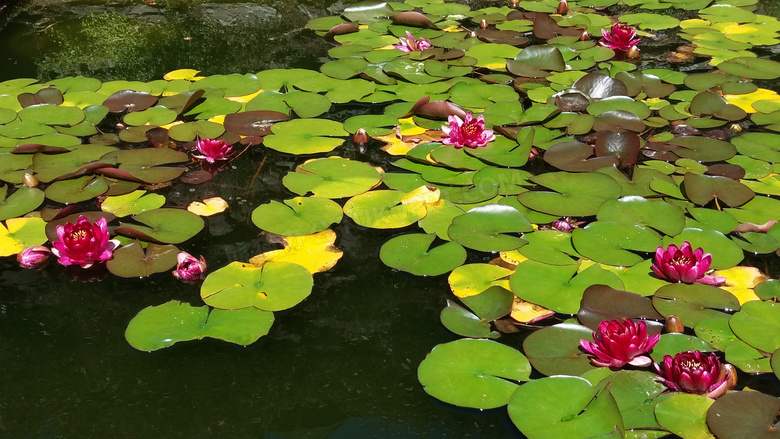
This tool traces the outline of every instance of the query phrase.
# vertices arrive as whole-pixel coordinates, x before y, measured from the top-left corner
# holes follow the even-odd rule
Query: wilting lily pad
[[[158,245],[150,242],[144,250],[140,241],[136,241],[130,244],[120,247],[113,252],[113,258],[106,263],[108,270],[115,275],[126,278],[147,277],[155,273],[161,273],[169,270],[177,264],[177,258],[178,248],[172,245]]]
[[[186,210],[170,208],[160,208],[133,215],[132,220],[145,225],[144,226],[127,223],[122,223],[115,231],[119,234],[144,240],[154,240],[165,243],[177,244],[190,239],[203,229],[204,223],[202,218]]]
[[[273,201],[256,208],[252,213],[252,222],[258,227],[271,233],[286,236],[308,235],[322,231],[328,228],[331,224],[340,222],[342,218],[341,206],[327,198],[311,197],[297,197],[283,202]]]
[[[470,339],[464,339],[435,346],[418,367],[418,378],[427,393],[450,404],[481,409],[497,408],[507,404],[510,398],[519,386],[514,381],[529,380],[531,368],[527,358],[517,350],[502,344],[488,340]]]
[[[221,309],[237,309],[252,307],[269,311],[278,311],[293,307],[310,295],[313,284],[313,276],[304,266],[288,262],[269,262],[259,267],[239,262],[231,263],[209,274],[204,281],[201,287],[201,296],[206,304]]]
[[[653,305],[664,316],[676,315],[687,327],[694,327],[704,320],[714,318],[729,318],[729,312],[739,309],[739,301],[730,293],[721,289],[708,285],[694,284],[690,285],[679,283],[667,285],[657,290],[653,298]]]
[[[614,273],[607,271],[596,265],[590,267],[577,274],[578,264],[559,266],[548,265],[534,261],[527,261],[518,265],[510,279],[511,290],[522,299],[561,313],[576,314],[579,310],[584,291],[592,285],[599,284],[606,285],[616,289],[623,289],[623,283]]]
[[[618,430],[622,437],[623,421],[617,403],[608,390],[595,388],[584,378],[569,376],[557,376],[544,378],[526,383],[517,390],[509,401],[508,412],[513,422],[526,437],[533,438],[564,439],[581,439],[599,437]]]
[[[130,345],[139,350],[152,351],[168,347],[178,342],[210,337],[242,345],[249,345],[268,333],[274,321],[274,313],[251,308],[229,311],[214,309],[210,310],[208,306],[196,307],[174,300],[158,306],[147,307],[137,314],[128,325],[125,336]]]
[[[533,227],[524,215],[512,206],[493,204],[489,204],[484,206],[476,207],[453,219],[448,231],[449,237],[467,247],[482,251],[501,251],[514,249],[523,245],[526,241],[519,237],[511,234],[533,231]]]
[[[446,273],[463,264],[466,259],[466,252],[461,245],[455,242],[449,242],[431,249],[429,248],[437,235],[431,234],[406,234],[394,238],[385,243],[380,250],[380,259],[387,265],[392,268],[420,276],[436,276]]]

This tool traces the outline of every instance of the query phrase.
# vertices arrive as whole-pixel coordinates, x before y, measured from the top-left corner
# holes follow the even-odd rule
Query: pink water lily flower
[[[689,241],[684,241],[679,248],[675,244],[671,244],[665,249],[661,246],[657,247],[654,262],[651,268],[655,274],[660,277],[671,282],[691,283],[699,283],[711,285],[720,285],[727,281],[725,277],[709,275],[706,274],[709,269],[712,262],[712,257],[710,253],[704,253],[703,248],[698,248],[694,251]]]
[[[77,265],[83,268],[89,268],[95,263],[110,259],[115,248],[119,245],[119,241],[109,239],[106,219],[101,217],[93,225],[85,216],[80,215],[75,224],[69,222],[56,227],[56,231],[59,241],[52,242],[52,251],[58,258],[58,262],[63,265]]]
[[[406,31],[407,38],[399,37],[400,44],[392,46],[396,49],[401,50],[407,53],[415,51],[422,51],[431,48],[432,44],[428,38],[421,38],[420,40],[416,40],[410,32]]]
[[[635,38],[637,31],[634,29],[624,24],[615,23],[609,32],[602,28],[603,39],[599,43],[604,46],[614,50],[624,51],[626,52],[637,45],[640,42],[641,38]]]
[[[199,280],[203,279],[207,267],[205,259],[202,255],[199,259],[186,252],[182,251],[177,254],[177,269],[172,272],[175,277],[186,283],[193,283]]]
[[[220,160],[226,160],[231,158],[233,154],[232,146],[228,145],[226,142],[214,139],[204,138],[198,138],[196,144],[196,148],[200,154],[193,154],[193,157],[204,160],[209,163],[214,163]]]
[[[658,379],[672,391],[679,391],[701,395],[714,399],[724,394],[728,389],[728,383],[730,371],[722,365],[713,352],[708,355],[698,351],[687,351],[676,354],[673,358],[669,355],[664,356],[662,368],[658,363],[654,363],[654,367],[660,376]]]
[[[484,117],[480,115],[476,120],[471,112],[466,112],[465,121],[461,120],[458,116],[452,115],[448,117],[449,126],[445,125],[441,128],[444,134],[448,136],[441,141],[445,145],[452,145],[459,149],[465,146],[472,148],[483,147],[495,139],[494,131],[485,129]]]
[[[660,338],[660,334],[648,336],[644,321],[635,322],[629,318],[622,322],[615,320],[601,322],[597,331],[593,333],[594,343],[581,338],[580,346],[595,357],[590,359],[594,365],[618,369],[628,364],[639,367],[645,367],[650,365],[653,361],[645,354],[657,344]]]
[[[28,269],[39,269],[44,267],[47,265],[51,255],[51,250],[44,246],[34,246],[23,249],[24,250],[17,254],[17,260],[20,267]]]

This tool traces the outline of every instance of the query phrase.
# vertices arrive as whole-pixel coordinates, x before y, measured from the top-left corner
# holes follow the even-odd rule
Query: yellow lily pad
[[[49,239],[46,237],[45,228],[46,223],[43,219],[36,217],[29,218],[14,218],[8,219],[4,225],[0,222],[0,256],[9,256],[17,254],[26,248],[43,244]]]
[[[200,71],[192,69],[179,69],[166,73],[163,78],[168,81],[177,80],[181,80],[196,81],[205,78],[197,75]]]
[[[515,297],[510,314],[510,317],[515,321],[526,324],[533,323],[553,316],[555,312],[541,306],[523,300],[518,297]]]
[[[510,290],[508,278],[514,271],[499,266],[481,263],[463,265],[454,269],[448,278],[449,285],[453,293],[458,297],[467,297],[479,294],[493,286],[498,286]]]
[[[204,200],[203,202],[195,201],[188,205],[187,210],[199,216],[211,216],[225,211],[229,207],[227,202],[220,197],[212,197]]]
[[[333,267],[343,255],[343,252],[334,246],[337,236],[334,231],[328,229],[318,233],[302,236],[288,236],[283,238],[284,249],[271,251],[252,257],[249,262],[259,268],[269,262],[291,262],[303,266],[312,274],[326,271]]]
[[[726,101],[741,108],[748,113],[755,113],[758,111],[753,107],[753,103],[757,101],[765,101],[780,102],[780,96],[776,91],[760,88],[752,93],[737,95],[724,95]]]
[[[741,305],[749,301],[761,300],[754,292],[755,287],[770,278],[755,267],[741,266],[736,266],[728,269],[714,271],[713,275],[726,277],[727,281],[720,288],[730,292],[738,299]]]

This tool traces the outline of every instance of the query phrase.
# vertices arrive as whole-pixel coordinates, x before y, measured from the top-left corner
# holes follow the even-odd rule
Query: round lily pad
[[[273,313],[252,308],[230,311],[210,309],[206,306],[196,307],[177,301],[170,301],[164,304],[145,308],[130,321],[125,336],[130,345],[139,350],[152,351],[168,347],[178,342],[199,339],[206,337],[215,338],[245,346],[254,342],[262,336],[267,334],[274,321]]]
[[[406,194],[400,191],[386,190],[368,192],[351,198],[345,203],[343,210],[346,215],[353,219],[356,223],[365,227],[384,229],[389,228],[399,228],[408,226],[425,217],[426,213],[425,203],[418,201],[403,203]]]
[[[463,264],[466,259],[466,252],[461,245],[455,242],[449,242],[431,249],[430,246],[437,235],[431,234],[406,234],[394,238],[383,244],[380,250],[380,259],[387,265],[392,268],[420,276],[436,276],[446,273]]]
[[[418,378],[427,393],[447,403],[460,406],[482,409],[496,408],[506,405],[518,386],[515,381],[529,380],[531,370],[530,364],[523,354],[512,348],[490,340],[462,339],[453,342],[437,345],[421,363],[418,369]]]
[[[676,315],[686,327],[694,327],[704,320],[714,318],[729,318],[729,312],[739,309],[739,302],[730,292],[708,285],[694,284],[690,285],[678,283],[667,285],[657,290],[653,297],[653,304],[660,314],[665,316]]]
[[[706,175],[699,175],[687,172],[684,177],[683,188],[688,199],[699,205],[705,205],[715,198],[732,207],[743,205],[755,196],[755,193],[748,187],[740,182],[727,177]]]
[[[16,217],[20,217],[32,211],[38,207],[43,203],[45,197],[44,192],[36,188],[20,187],[15,190],[10,196],[6,197],[8,187],[3,185],[0,189],[0,220],[4,220]]]
[[[508,289],[509,285],[507,278],[513,271],[496,265],[480,263],[462,265],[454,269],[448,278],[448,282],[453,293],[458,297],[462,298],[474,296],[482,293],[492,287],[502,287]]]
[[[120,247],[113,252],[113,257],[106,264],[109,271],[118,277],[128,278],[147,277],[155,273],[160,273],[165,272],[176,266],[179,249],[172,245],[158,245],[150,242],[144,250],[140,242],[137,240],[131,244]]]
[[[577,252],[590,259],[610,265],[621,266],[631,266],[641,262],[645,259],[632,251],[653,252],[661,243],[661,237],[655,231],[643,226],[600,221],[595,221],[581,229],[577,229],[572,232],[572,242]]]
[[[765,352],[773,352],[780,348],[780,305],[770,302],[754,301],[750,301],[743,304],[742,308],[730,318],[730,327],[739,338],[751,346]]]
[[[331,151],[343,143],[344,139],[340,138],[348,135],[341,123],[335,121],[323,119],[297,119],[278,123],[271,128],[273,134],[264,138],[264,146],[278,151],[296,155],[322,153]]]
[[[296,168],[296,172],[287,174],[283,179],[283,184],[290,190],[301,195],[310,192],[319,197],[330,198],[336,198],[349,197],[363,193],[379,184],[380,180],[380,173],[368,164],[339,157],[331,157],[308,161]]]
[[[202,218],[186,210],[170,208],[159,208],[135,215],[131,218],[144,226],[127,223],[123,223],[114,230],[119,234],[144,240],[152,240],[165,243],[177,244],[185,241],[193,237],[203,229],[204,223]]]
[[[580,339],[592,341],[592,332],[588,327],[569,323],[564,323],[540,329],[530,334],[523,343],[523,350],[527,355],[533,367],[541,373],[548,376],[559,375],[580,375],[596,368],[589,359],[589,354],[580,348]]]
[[[509,401],[508,412],[513,422],[526,437],[534,438],[565,439],[585,439],[609,434],[616,430],[623,432],[623,421],[616,401],[607,389],[599,389],[592,387],[588,381],[583,378],[571,376],[557,376],[544,378],[526,383],[518,389]]]
[[[680,207],[664,202],[636,196],[628,196],[613,200],[607,200],[601,206],[597,215],[598,221],[610,221],[625,224],[651,227],[667,235],[672,236],[679,234],[683,229],[685,224],[685,217],[684,212]]]
[[[724,72],[745,78],[756,79],[777,79],[780,75],[780,63],[768,59],[748,57],[737,57],[718,64],[718,69]]]
[[[531,178],[531,181],[554,191],[530,191],[518,195],[518,200],[524,205],[534,210],[560,216],[586,216],[595,215],[603,202],[609,199],[616,199],[620,196],[621,190],[617,182],[613,179],[606,175],[597,173],[577,174],[562,172],[553,172],[539,175]]]
[[[737,439],[751,437],[767,439],[772,439],[780,437],[776,427],[776,418],[780,405],[780,399],[755,391],[741,391],[728,393],[715,400],[707,414],[707,425],[718,438],[725,439]]]
[[[691,228],[687,228],[673,238],[667,236],[663,238],[663,246],[666,248],[670,244],[674,243],[679,247],[684,241],[689,241],[693,249],[700,247],[706,252],[712,254],[712,263],[711,267],[715,269],[723,269],[730,268],[737,265],[743,260],[744,256],[743,250],[732,241],[721,233],[715,230],[706,230]]]
[[[261,205],[252,212],[251,218],[253,223],[264,231],[284,236],[291,236],[308,235],[322,231],[328,228],[331,224],[340,222],[342,218],[341,206],[327,198],[311,197],[297,197],[281,203],[273,200],[266,204]]]
[[[47,198],[53,201],[66,204],[76,203],[92,199],[104,194],[108,189],[108,182],[102,176],[86,175],[85,177],[57,181],[48,186],[44,192]]]
[[[237,309],[252,307],[268,311],[279,311],[293,307],[310,295],[313,284],[313,276],[305,267],[291,262],[267,262],[261,267],[238,262],[231,263],[209,274],[204,281],[201,287],[201,296],[206,304],[221,309]]]
[[[491,326],[489,322],[482,319],[470,311],[454,302],[447,300],[447,306],[440,312],[440,319],[445,328],[460,336],[474,338],[497,338],[501,335],[495,331],[491,331]]]
[[[502,251],[515,249],[523,245],[526,241],[519,237],[511,234],[533,231],[533,227],[525,216],[515,208],[510,206],[497,204],[489,204],[471,209],[464,214],[454,218],[448,230],[449,237],[463,246],[481,251]]]
[[[101,211],[113,213],[116,217],[121,217],[138,214],[150,210],[159,208],[164,205],[166,200],[164,196],[152,193],[147,194],[145,190],[137,190],[124,195],[107,197],[100,205]]]
[[[48,239],[45,231],[46,223],[43,219],[34,217],[28,218],[11,218],[6,221],[4,225],[0,222],[0,257],[15,255],[26,248],[44,244]]]
[[[704,438],[711,437],[711,434],[706,425],[707,412],[714,400],[705,396],[692,394],[680,393],[668,395],[670,396],[662,400],[655,406],[655,416],[661,426],[666,429],[681,437],[695,438],[693,437]]]

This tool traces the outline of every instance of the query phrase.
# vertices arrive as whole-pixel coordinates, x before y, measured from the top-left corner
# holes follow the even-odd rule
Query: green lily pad
[[[11,218],[6,221],[4,225],[0,222],[0,257],[15,255],[26,248],[41,245],[48,241],[45,231],[46,223],[43,219],[32,217],[30,218]]]
[[[767,59],[747,57],[737,57],[718,64],[718,69],[724,72],[738,76],[751,79],[777,79],[780,75],[780,63]],[[739,8],[732,8],[738,11]]]
[[[766,353],[762,352],[742,341],[738,339],[728,345],[724,351],[726,362],[730,363],[744,372],[754,374],[768,373],[772,372],[771,362]]]
[[[756,159],[775,163],[780,162],[780,135],[772,133],[745,133],[732,139],[732,142],[740,154]]]
[[[343,209],[344,213],[360,225],[366,227],[383,229],[388,228],[399,228],[408,226],[425,217],[426,209],[423,201],[416,201],[408,203],[402,202],[406,194],[400,191],[386,190],[378,190],[369,192],[350,198],[345,204]]]
[[[727,160],[733,157],[737,151],[733,144],[728,142],[707,137],[699,136],[687,136],[683,137],[677,137],[668,143],[681,147],[673,150],[673,152],[681,157],[703,162],[713,162]]]
[[[44,192],[36,188],[20,187],[15,190],[10,196],[6,196],[8,189],[7,185],[0,187],[0,220],[5,220],[16,217],[20,217],[32,211],[40,206],[43,202],[45,197]]]
[[[338,137],[348,135],[341,123],[335,121],[323,119],[298,119],[290,121],[277,123],[271,129],[274,134],[264,138],[264,146],[278,151],[293,154],[311,154],[329,152],[342,144],[344,140]]]
[[[273,313],[250,308],[232,311],[213,309],[209,312],[209,306],[196,307],[174,300],[158,306],[147,307],[137,314],[128,325],[125,336],[129,344],[138,350],[151,351],[168,347],[178,342],[210,337],[246,346],[254,342],[262,336],[267,334],[274,321]]]
[[[481,319],[478,316],[454,302],[447,300],[447,306],[440,312],[440,319],[445,328],[456,334],[464,337],[477,338],[497,338],[501,335],[495,331],[491,331],[491,327],[489,322]]]
[[[777,212],[780,211],[780,201],[774,198],[761,196],[754,198],[738,208],[730,208],[725,210],[738,221],[743,223],[747,222],[755,224],[762,224],[777,219]]]
[[[169,134],[172,139],[181,142],[187,142],[195,140],[197,138],[208,138],[215,139],[221,136],[226,131],[223,125],[213,122],[205,120],[196,120],[198,121],[188,122],[172,126],[169,130]]]
[[[68,152],[63,154],[51,155],[39,153],[35,154],[32,160],[32,169],[38,179],[43,182],[49,182],[69,174],[74,173],[88,165],[96,163],[105,163],[108,167],[116,161],[112,158],[102,156],[118,150],[114,147],[101,145],[84,144],[79,146]]]
[[[710,352],[714,350],[704,341],[697,337],[684,334],[674,333],[661,334],[663,335],[650,353],[651,358],[656,362],[661,363],[666,355],[674,357],[676,354],[687,351],[693,351]]]
[[[511,290],[520,298],[560,313],[576,314],[580,308],[580,304],[585,290],[592,285],[599,284],[606,285],[616,289],[623,289],[623,283],[615,274],[594,265],[577,274],[578,265],[553,266],[533,261],[526,261],[517,266],[514,273],[510,277]]]
[[[482,320],[489,322],[493,321],[505,316],[510,313],[515,295],[510,291],[498,286],[493,286],[478,294],[466,297],[462,297],[459,299]]]
[[[707,412],[714,400],[705,396],[692,394],[680,393],[672,394],[657,403],[655,407],[655,415],[658,422],[662,427],[681,437],[688,438],[713,438],[706,422]]]
[[[35,122],[47,125],[65,125],[70,126],[75,125],[84,120],[85,116],[83,111],[77,107],[72,107],[44,104],[27,107],[19,111],[18,115],[21,120],[27,122]]]
[[[122,119],[127,125],[138,126],[147,124],[154,125],[164,125],[172,122],[176,120],[178,114],[174,111],[161,106],[157,106],[155,107],[151,107],[145,110],[126,114]]]
[[[643,257],[631,251],[653,252],[661,243],[661,237],[653,230],[643,226],[601,221],[595,221],[581,229],[577,229],[572,232],[572,241],[575,249],[584,256],[593,260],[610,265],[621,266],[631,266],[644,261]]]
[[[670,236],[678,235],[683,229],[685,225],[684,211],[677,206],[663,202],[636,196],[628,196],[613,200],[607,200],[601,206],[597,215],[598,221],[610,221],[625,224],[650,227]]]
[[[108,183],[104,177],[91,175],[87,175],[83,177],[73,179],[56,181],[47,187],[44,192],[46,197],[53,201],[65,204],[77,203],[95,198],[107,192],[108,188]]]
[[[125,278],[147,277],[155,273],[160,273],[165,272],[176,266],[179,249],[172,245],[158,245],[150,242],[144,249],[140,241],[137,240],[131,244],[120,247],[113,252],[113,258],[106,263],[106,266],[111,273],[117,276]]]
[[[112,213],[118,217],[123,217],[137,214],[162,207],[166,200],[164,196],[152,193],[147,194],[145,190],[137,190],[124,195],[107,197],[100,205],[102,211]]]
[[[730,323],[731,328],[736,335],[742,340],[751,346],[765,352],[773,352],[780,348],[780,305],[775,303],[758,301],[751,301],[744,303],[740,311],[731,316]]]
[[[534,210],[559,216],[586,216],[595,215],[602,203],[609,199],[617,199],[620,195],[621,189],[617,182],[608,176],[596,173],[578,174],[563,172],[552,172],[531,177],[531,181],[557,192],[541,191],[530,191],[518,195],[518,200],[524,205]]]
[[[763,300],[770,300],[777,301],[780,296],[780,280],[770,279],[758,285],[754,289],[755,293]]]
[[[702,320],[694,327],[696,336],[707,342],[711,346],[715,349],[724,352],[727,346],[738,339],[731,329],[729,323],[729,318],[725,318],[720,317]]]
[[[165,243],[177,244],[185,241],[193,237],[203,229],[204,223],[202,218],[186,210],[170,208],[160,208],[133,215],[132,219],[144,226],[127,223],[123,223],[115,229],[115,233],[144,240],[153,240]]]
[[[504,287],[508,289],[509,285],[507,278],[513,271],[496,265],[480,263],[462,265],[454,269],[448,278],[448,282],[454,294],[461,298],[474,296],[480,294],[493,287]]]
[[[341,222],[342,212],[340,205],[326,198],[312,197],[297,197],[283,202],[273,201],[259,206],[252,213],[251,218],[253,223],[261,229],[272,233],[284,236],[293,236],[308,235],[323,231],[332,224]]]
[[[382,245],[379,256],[383,263],[392,268],[420,276],[436,276],[449,272],[455,268],[461,266],[466,260],[466,252],[461,245],[455,242],[449,242],[431,249],[431,245],[436,236],[432,234],[407,234],[393,238]]]
[[[104,155],[100,160],[114,159],[119,165],[119,171],[131,175],[130,179],[136,179],[146,183],[163,183],[175,179],[185,172],[187,168],[163,165],[188,162],[190,157],[185,153],[168,148],[143,148],[118,151]],[[113,177],[121,178],[121,174],[106,174]]]
[[[524,238],[529,243],[518,249],[518,252],[529,259],[551,265],[570,265],[576,262],[571,257],[579,258],[580,256],[574,249],[572,245],[571,234],[554,230],[539,230],[532,233],[525,234]]]
[[[657,290],[653,297],[653,304],[660,314],[665,316],[676,315],[686,327],[695,327],[703,320],[715,318],[729,318],[729,312],[739,309],[739,302],[734,295],[726,291],[709,285],[695,284],[690,285],[678,283],[664,286]]]
[[[418,378],[427,393],[447,403],[460,406],[482,409],[496,408],[506,405],[512,395],[519,387],[514,381],[528,380],[531,372],[531,367],[526,357],[515,349],[490,340],[462,339],[453,342],[437,345],[421,363],[418,369]]]
[[[526,383],[517,390],[509,401],[508,411],[510,418],[518,429],[528,438],[568,439],[579,439],[602,437],[616,430],[623,436],[623,421],[617,404],[609,390],[594,388],[584,378],[569,376],[558,376],[544,378]]]
[[[204,281],[201,287],[201,296],[206,304],[221,309],[237,309],[252,307],[268,311],[279,311],[293,307],[310,295],[313,284],[313,276],[305,267],[289,262],[267,262],[261,267],[239,262],[231,263],[209,274]]]
[[[526,241],[519,237],[510,234],[515,233],[529,232],[533,230],[531,224],[523,214],[516,209],[510,206],[494,204],[490,204],[471,209],[464,214],[454,218],[448,230],[448,236],[455,241],[466,247],[482,251],[502,251],[515,249],[523,245]]]
[[[755,193],[748,187],[740,182],[727,177],[718,176],[700,175],[689,173],[685,173],[684,178],[683,187],[687,198],[696,204],[700,205],[704,205],[708,203],[713,199],[719,200],[730,206],[734,207],[743,205],[755,196]]]
[[[330,157],[308,161],[296,168],[296,172],[287,174],[283,179],[284,186],[290,190],[300,195],[310,192],[319,197],[330,198],[336,198],[349,197],[363,193],[379,184],[381,178],[377,170],[368,164],[339,157]]]
[[[634,429],[643,428],[660,429],[661,427],[657,421],[654,412],[657,402],[656,398],[667,390],[666,386],[658,381],[658,375],[652,372],[633,370],[621,370],[602,380],[596,387],[601,388],[608,388],[615,400],[620,410],[626,429]]]

